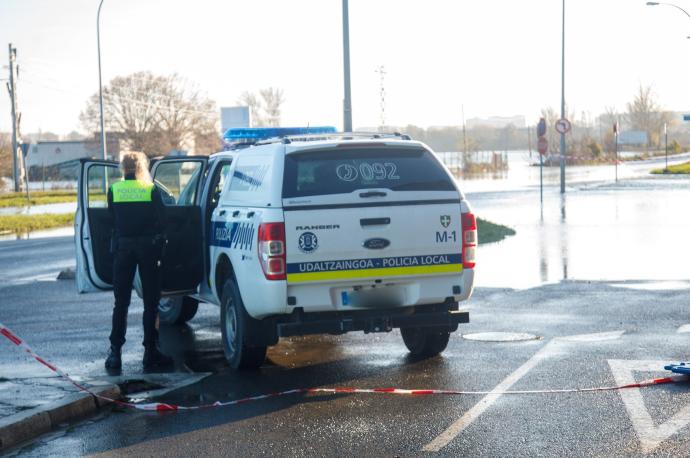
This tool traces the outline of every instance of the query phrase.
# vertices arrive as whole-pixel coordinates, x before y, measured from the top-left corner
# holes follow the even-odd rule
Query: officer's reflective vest
[[[149,202],[152,202],[152,193],[154,186],[152,183],[148,183],[138,180],[123,180],[115,183],[111,186],[112,192],[113,203]]]

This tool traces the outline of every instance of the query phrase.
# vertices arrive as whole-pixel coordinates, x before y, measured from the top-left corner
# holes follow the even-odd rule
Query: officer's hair
[[[147,156],[140,152],[130,151],[132,152],[126,152],[121,154],[120,168],[125,175],[132,173],[134,173],[137,180],[143,181],[148,183],[152,182],[152,180],[148,170],[149,166],[149,162]]]

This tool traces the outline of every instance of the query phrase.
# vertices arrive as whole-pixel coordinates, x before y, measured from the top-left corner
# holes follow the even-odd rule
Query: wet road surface
[[[670,436],[657,444],[653,429],[636,430],[620,392],[574,394],[506,395],[490,399],[487,407],[469,420],[456,424],[482,401],[483,396],[406,397],[387,395],[296,395],[217,409],[162,414],[116,410],[96,420],[43,439],[21,450],[20,455],[189,456],[312,456],[335,455],[376,456],[418,456],[436,453],[442,456],[637,456],[646,450],[666,455],[686,456],[690,446],[690,417],[683,414],[690,404],[690,385],[675,385],[636,390],[643,400],[641,407],[659,428],[681,412]],[[512,389],[546,389],[603,386],[617,384],[610,362],[624,366],[636,380],[663,376],[662,364],[690,357],[690,336],[676,331],[690,320],[686,307],[690,294],[687,289],[657,291],[647,285],[589,282],[566,282],[523,290],[479,289],[471,307],[472,323],[461,328],[462,333],[489,331],[519,331],[540,335],[541,339],[517,342],[486,342],[465,340],[455,333],[444,356],[416,362],[408,357],[398,334],[327,336],[286,339],[269,351],[269,363],[258,372],[235,374],[225,368],[218,348],[220,335],[213,308],[204,306],[204,313],[189,326],[169,329],[165,340],[178,342],[177,356],[200,365],[197,369],[214,370],[215,374],[198,383],[163,396],[162,401],[193,405],[300,387],[386,387],[491,390],[508,380]],[[635,369],[650,359],[661,372]],[[449,437],[439,443],[437,438],[455,425]],[[528,370],[516,374],[526,364]]]
[[[641,380],[665,375],[663,363],[690,359],[690,315],[690,276],[685,271],[685,236],[690,225],[685,207],[690,195],[687,181],[635,180],[614,185],[583,185],[570,190],[563,205],[555,190],[548,193],[543,213],[534,190],[468,195],[478,216],[517,227],[518,235],[497,244],[479,248],[478,289],[469,304],[471,323],[460,327],[443,356],[426,360],[409,359],[398,332],[370,335],[322,336],[286,339],[270,350],[268,363],[258,372],[236,374],[226,369],[221,350],[217,308],[205,304],[190,325],[162,329],[163,346],[175,355],[178,372],[213,372],[208,378],[162,396],[161,401],[192,405],[302,387],[387,387],[472,390],[573,388],[612,385],[628,378]],[[628,456],[657,455],[690,456],[690,385],[673,385],[623,392],[488,396],[296,395],[223,408],[163,414],[112,410],[97,418],[43,438],[14,452],[22,456],[190,456],[312,456],[335,455],[376,456]],[[0,285],[2,319],[22,335],[30,336],[32,346],[75,374],[99,375],[108,335],[111,296],[107,293],[78,297],[72,282],[15,283]],[[137,299],[132,306],[124,373],[140,373],[141,305]],[[514,342],[490,342],[462,339],[462,333],[514,332],[534,334],[540,339]],[[30,373],[43,370],[21,356],[2,351],[2,369]],[[55,247],[70,245],[64,240]]]

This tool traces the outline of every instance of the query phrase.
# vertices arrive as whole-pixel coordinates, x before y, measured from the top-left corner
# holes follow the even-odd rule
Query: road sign
[[[537,128],[537,132],[539,138],[545,135],[546,131],[546,122],[545,118],[541,117],[539,121]]]
[[[547,152],[548,148],[548,140],[544,137],[539,137],[538,142],[538,149],[539,153],[543,155]]]
[[[556,122],[555,127],[556,131],[561,134],[565,134],[569,132],[571,129],[571,124],[567,119],[563,118],[561,119],[560,119]]]
[[[690,114],[684,114],[683,117],[683,121],[690,121]]]

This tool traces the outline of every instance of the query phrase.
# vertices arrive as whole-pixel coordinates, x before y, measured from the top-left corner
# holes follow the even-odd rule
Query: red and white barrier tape
[[[270,398],[299,394],[321,393],[328,394],[388,394],[417,396],[422,395],[485,395],[490,394],[511,395],[576,393],[598,392],[647,387],[665,384],[689,382],[690,376],[684,375],[676,375],[643,381],[626,385],[601,387],[545,390],[519,390],[498,392],[492,391],[474,391],[426,389],[375,388],[369,389],[340,387],[342,388],[300,388],[265,394],[223,402],[219,401],[209,404],[186,406],[156,402],[152,403],[135,403],[118,400],[103,396],[84,386],[75,380],[68,374],[35,353],[27,343],[0,322],[0,334],[17,347],[27,353],[37,361],[80,390],[100,399],[125,407],[148,411],[166,411],[195,410],[238,405]]]

